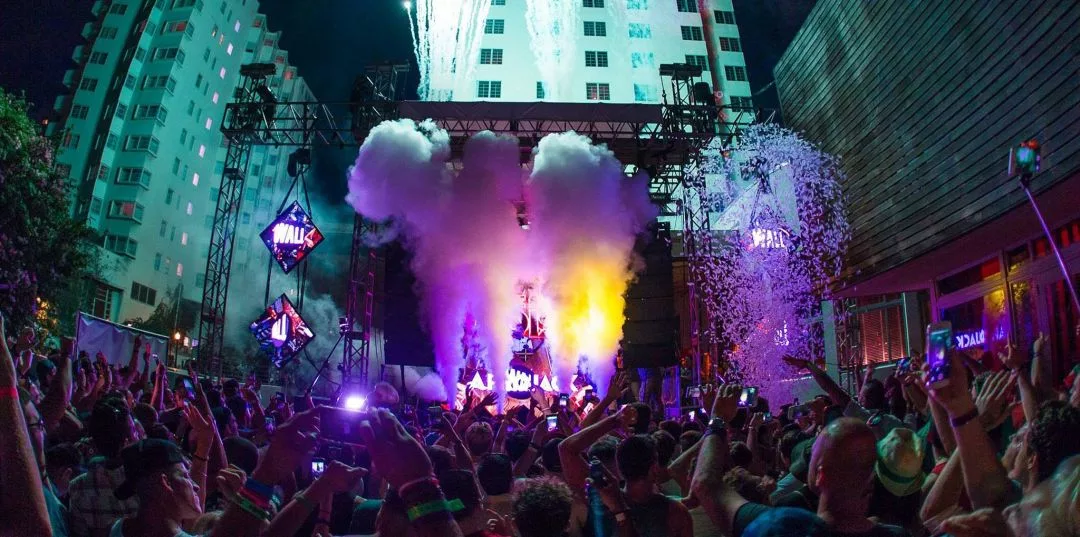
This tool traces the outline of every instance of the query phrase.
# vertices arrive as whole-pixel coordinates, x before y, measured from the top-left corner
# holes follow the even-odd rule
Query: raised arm
[[[722,477],[730,467],[730,449],[728,441],[728,431],[726,426],[708,430],[700,442],[701,446],[691,486],[691,493],[697,499],[712,522],[725,535],[732,535],[736,512],[748,502],[734,490],[724,484]],[[724,385],[714,401],[712,416],[723,420],[725,424],[735,417],[737,409],[737,403],[742,387],[737,385]]]
[[[822,390],[828,395],[834,404],[845,408],[851,400],[850,395],[845,391],[819,367],[811,361],[795,357],[789,355],[783,358],[784,362],[798,369],[804,369],[808,370],[815,381]]]
[[[629,389],[629,380],[624,372],[620,372],[613,376],[608,389],[604,396],[600,401],[585,417],[580,424],[580,428],[584,429],[598,422],[603,416],[605,412],[620,396],[623,392]]]
[[[0,513],[3,513],[4,522],[0,527],[0,535],[23,536],[52,536],[40,474],[31,445],[29,433],[18,393],[17,382],[18,377],[12,355],[9,351],[3,325],[5,320],[0,316],[0,390],[0,427],[3,431],[0,437],[0,485],[6,493],[0,495]]]
[[[958,505],[964,486],[963,474],[961,469],[959,451],[953,451],[944,468],[935,481],[925,499],[920,511],[920,518],[926,527],[933,532],[943,519],[956,513],[949,511]]]
[[[590,446],[605,435],[621,426],[628,428],[636,419],[636,412],[632,406],[626,406],[615,414],[606,418],[591,426],[583,429],[568,437],[559,444],[559,454],[565,480],[572,490],[583,490],[588,474],[588,466],[580,454],[587,451]]]
[[[937,389],[931,388],[929,393],[948,413],[955,437],[966,489],[974,508],[991,507],[1001,508],[1011,486],[1004,468],[997,456],[995,447],[985,431],[976,406],[966,386],[964,367],[959,353],[954,352],[950,354],[951,367],[949,383]],[[983,389],[1003,389],[998,385]]]
[[[52,431],[60,422],[63,418],[71,400],[72,387],[71,354],[73,350],[73,342],[66,337],[62,343],[62,347],[56,358],[56,364],[57,372],[51,383],[47,392],[39,407],[47,431]]]

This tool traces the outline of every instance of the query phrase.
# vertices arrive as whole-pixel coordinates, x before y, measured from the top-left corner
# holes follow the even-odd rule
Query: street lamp
[[[180,331],[176,331],[174,334],[174,340],[179,341],[181,340],[182,336],[181,332]]]

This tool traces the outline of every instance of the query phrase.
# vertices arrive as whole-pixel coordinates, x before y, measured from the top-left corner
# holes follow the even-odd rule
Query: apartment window
[[[491,0],[491,5],[494,6],[505,6],[505,0]]]
[[[648,1],[650,0],[626,0],[627,10],[649,10]]]
[[[226,73],[227,73],[226,69],[224,66],[220,68],[219,75],[220,78],[223,79],[226,77]]]
[[[604,8],[604,0],[583,0],[583,7],[588,8]]]
[[[104,52],[93,52],[90,57],[89,63],[94,64],[101,65],[105,64],[108,56],[108,54]]]
[[[143,89],[158,89],[167,88],[171,79],[168,75],[149,75],[144,77],[142,85]]]
[[[741,52],[741,47],[740,42],[738,38],[720,37],[718,41],[719,41],[720,51]]]
[[[544,99],[546,94],[545,87],[544,83],[541,81],[536,82],[536,99]]]
[[[110,202],[109,211],[107,217],[114,218],[130,219],[140,223],[144,214],[144,207],[134,201],[120,200],[114,200]]]
[[[188,215],[192,215],[193,211],[193,204],[192,202],[188,202],[186,208],[186,214]]]
[[[95,78],[83,77],[80,83],[80,89],[88,91],[95,91],[99,80]]]
[[[685,63],[689,65],[693,65],[701,67],[703,71],[708,71],[708,66],[707,57],[703,55],[685,55]]]
[[[181,239],[180,241],[182,246],[186,246],[188,241],[188,236],[187,232],[182,232],[181,235]]]
[[[153,265],[154,271],[160,271],[161,267],[162,259],[162,254],[156,252]]]
[[[162,30],[162,34],[185,32],[189,26],[188,21],[184,20],[178,20],[176,21],[169,21],[164,24]]]
[[[608,67],[608,55],[606,51],[585,51],[585,61],[586,67]]]
[[[635,102],[658,102],[658,91],[656,86],[635,83],[633,86],[634,92]]]
[[[163,220],[160,222],[159,235],[161,237],[165,237],[168,226],[167,221]],[[166,203],[169,203],[169,200],[167,200]],[[170,193],[171,195],[171,191],[170,189]]]
[[[501,98],[501,81],[478,81],[477,98]]]
[[[212,119],[211,117],[207,117],[205,123],[205,128],[209,131],[212,127]]]
[[[144,135],[133,135],[127,137],[125,145],[125,150],[130,151],[148,151],[153,154],[157,152],[159,146],[159,142],[156,137]]]
[[[729,81],[746,81],[747,77],[745,67],[741,66],[731,66],[729,65],[724,67],[725,79]]]
[[[156,299],[156,290],[136,282],[132,282],[131,295],[132,299],[152,306],[155,305]],[[158,255],[156,264],[160,264],[160,255]]]
[[[119,184],[138,185],[148,188],[151,177],[151,173],[145,169],[132,167],[122,167],[117,170],[117,174],[115,182]]]
[[[99,215],[102,207],[102,199],[98,197],[94,197],[91,202],[89,211],[91,215]]]
[[[714,10],[714,17],[716,24],[726,24],[733,25],[735,24],[734,13],[731,11],[726,11]]]
[[[176,47],[160,47],[154,49],[152,56],[152,61],[168,60],[172,60],[177,58],[180,49]]]
[[[115,114],[117,118],[121,119],[125,119],[127,114],[128,109],[127,105],[118,102]]]
[[[193,186],[198,186],[200,177],[198,173],[196,172],[195,172],[192,177],[192,182]]]
[[[106,147],[110,148],[115,150],[117,147],[119,139],[118,135],[112,132],[110,132],[107,137],[106,143]]]
[[[81,105],[73,105],[71,109],[70,117],[77,119],[84,119],[88,116],[89,109],[87,106]]]
[[[481,64],[503,64],[503,49],[486,49],[481,49],[480,60]]]
[[[505,23],[503,19],[486,19],[485,22],[484,34],[504,34],[504,29]]]
[[[173,4],[173,9],[180,9],[184,8],[191,7],[195,4],[195,0],[175,0]]]
[[[750,110],[754,109],[752,100],[750,97],[732,96],[730,98],[730,105],[732,109],[737,109]]]
[[[234,49],[234,45],[232,43],[228,43],[226,51],[228,53],[226,54],[231,56],[233,53]]]
[[[126,14],[127,4],[118,3],[114,4],[110,7],[109,13],[111,14],[122,15]]]
[[[584,21],[584,36],[606,37],[606,23],[601,21]]]
[[[180,144],[182,144],[186,143],[187,139],[188,133],[186,129],[182,129],[181,132],[180,140]]]
[[[696,0],[677,0],[677,7],[679,12],[692,13],[697,11]]]
[[[587,100],[610,100],[610,88],[608,83],[586,83],[586,96]]]
[[[163,108],[159,105],[137,105],[133,113],[133,119],[161,119],[163,122],[168,112],[163,112]]]
[[[649,24],[641,23],[629,23],[629,38],[647,39],[651,39],[651,28]]]
[[[631,52],[631,60],[632,68],[637,69],[641,68],[650,69],[655,69],[655,57],[653,52]]]
[[[129,89],[135,89],[136,85],[136,76],[129,74],[125,78],[124,85]]]
[[[701,27],[693,26],[681,26],[681,34],[683,40],[694,41],[703,41],[703,35]]]
[[[179,172],[181,161],[179,158],[174,158],[174,162],[172,168],[172,174],[176,176]]]
[[[103,27],[99,33],[99,39],[112,39],[116,38],[118,31],[117,27]]]
[[[211,101],[215,104],[217,104],[219,99],[219,94],[218,92],[214,92]]]
[[[136,256],[138,242],[125,236],[109,235],[105,235],[103,245],[106,250],[133,258]]]
[[[63,147],[68,148],[77,149],[81,138],[79,135],[68,132],[65,136],[62,145]]]
[[[201,144],[200,145],[198,152],[200,158],[203,158],[205,154],[205,145]]]

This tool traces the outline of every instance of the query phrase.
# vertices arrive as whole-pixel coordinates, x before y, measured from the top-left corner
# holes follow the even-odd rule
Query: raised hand
[[[360,433],[364,440],[378,473],[386,478],[389,484],[397,488],[409,482],[431,476],[433,472],[430,460],[424,449],[415,438],[409,435],[393,415],[384,409],[377,409],[361,424]]]
[[[265,455],[262,459],[253,476],[257,481],[268,484],[276,484],[292,473],[306,454],[315,447],[317,437],[319,420],[319,408],[312,408],[296,415],[277,429],[272,439]]]
[[[722,418],[726,423],[730,423],[734,418],[738,409],[738,400],[743,388],[742,386],[733,384],[725,384],[720,387],[720,391],[716,396],[710,411],[710,416]]]
[[[485,396],[480,402],[477,406],[477,408],[483,407],[487,407],[495,404],[497,400],[497,394],[493,391]]]
[[[976,406],[979,412],[979,418],[985,430],[991,430],[1002,424],[1009,416],[1011,389],[1014,385],[1014,379],[1009,371],[999,371],[991,375],[984,384],[975,401]]]
[[[326,466],[324,473],[319,477],[317,481],[328,489],[333,493],[342,493],[351,491],[357,484],[363,476],[367,474],[367,470],[360,468],[354,468],[346,465],[338,461],[331,461]]]
[[[958,351],[949,352],[950,372],[948,384],[935,389],[928,385],[928,390],[932,398],[945,409],[951,418],[956,418],[970,411],[974,406],[974,402],[966,386],[964,365]]]
[[[189,403],[182,406],[182,411],[184,416],[191,427],[194,442],[196,446],[207,446],[213,442],[216,431],[212,416],[205,415],[197,408],[195,404]]]

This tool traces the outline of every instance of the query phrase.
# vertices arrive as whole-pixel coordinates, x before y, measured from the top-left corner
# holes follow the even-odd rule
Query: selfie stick
[[[1049,245],[1061,271],[1064,279],[1065,286],[1070,295],[1073,306],[1075,311],[1080,315],[1080,299],[1072,282],[1070,274],[1051,232],[1046,222],[1038,204],[1029,187],[1033,175],[1029,173],[1020,174],[1020,183],[1048,240]]]

